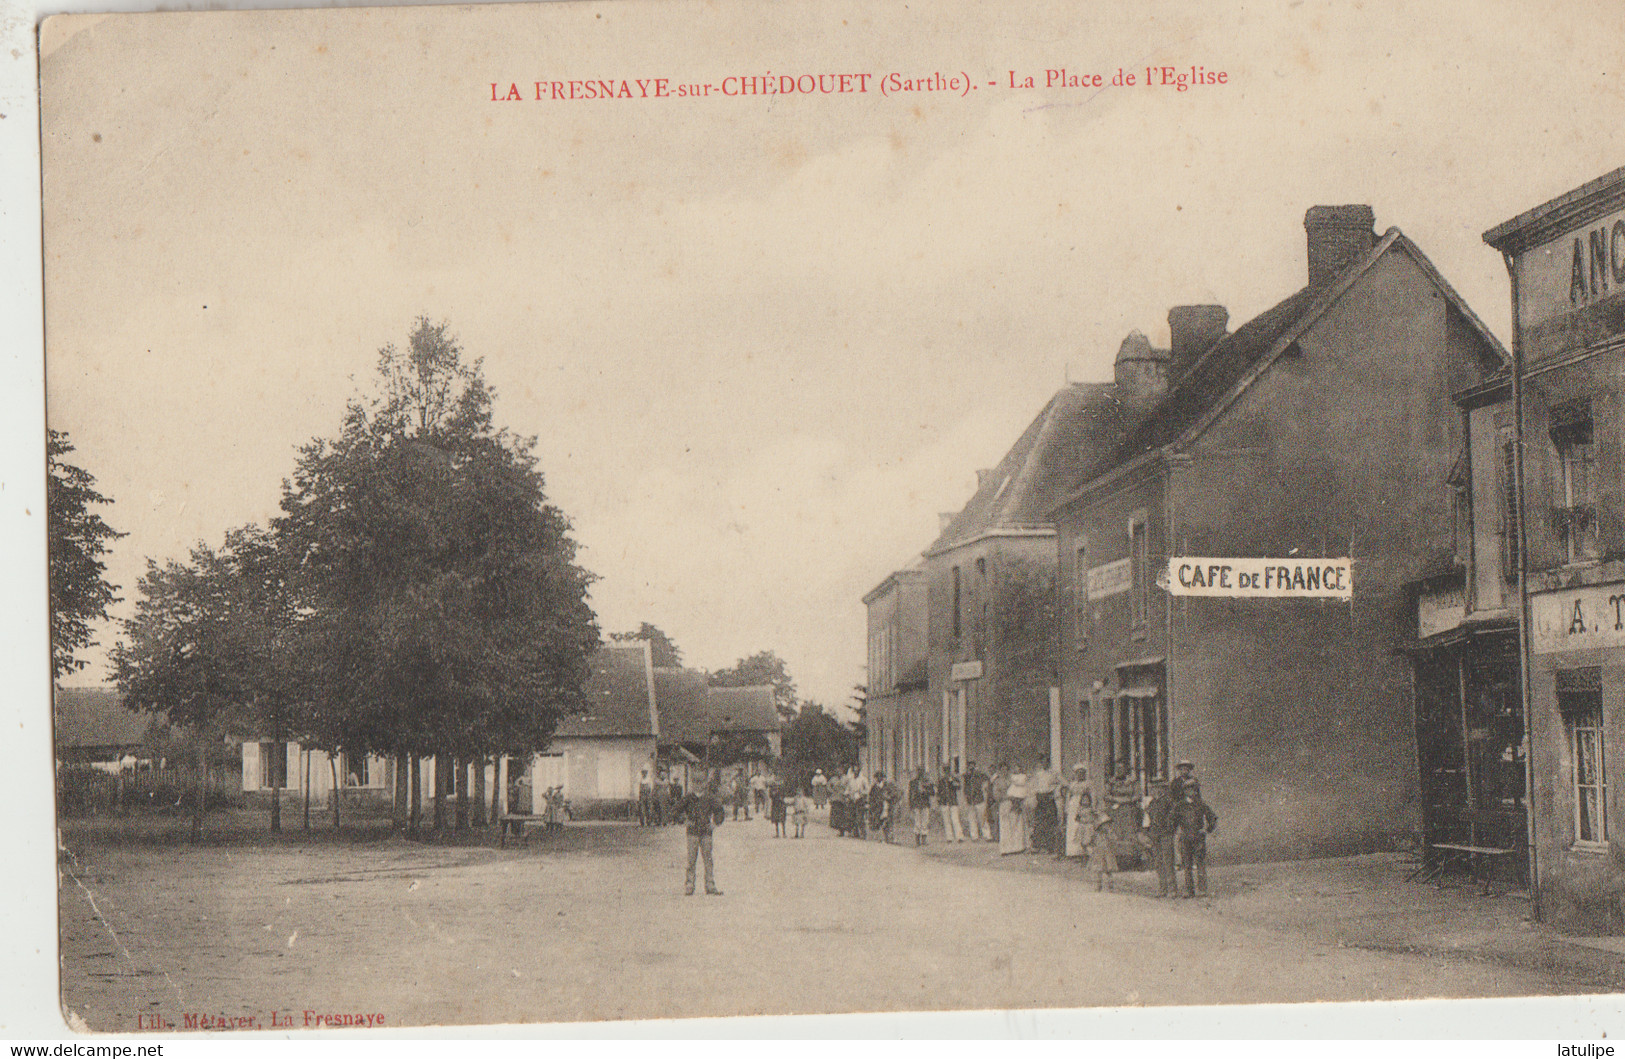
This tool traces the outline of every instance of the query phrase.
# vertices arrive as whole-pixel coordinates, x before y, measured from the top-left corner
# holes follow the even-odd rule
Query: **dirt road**
[[[1553,970],[1382,948],[1346,947],[1286,915],[1278,926],[1256,908],[1243,916],[1219,901],[1162,902],[1134,894],[1096,894],[1072,871],[992,871],[992,849],[921,855],[913,848],[841,839],[817,824],[808,840],[775,839],[761,819],[721,827],[716,842],[721,898],[681,896],[685,841],[680,830],[585,824],[523,848],[439,847],[396,840],[244,842],[194,848],[181,843],[65,839],[61,896],[65,1008],[94,1030],[183,1029],[219,1017],[262,1029],[316,1025],[319,1016],[372,1015],[386,1026],[963,1008],[1064,1007],[1520,995],[1595,992],[1597,983]],[[1237,900],[1262,901],[1256,886]]]

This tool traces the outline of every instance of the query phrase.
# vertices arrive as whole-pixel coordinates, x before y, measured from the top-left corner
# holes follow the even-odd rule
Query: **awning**
[[[659,756],[668,759],[675,758],[690,764],[698,764],[703,760],[687,748],[679,744],[661,749]]]
[[[1143,699],[1156,698],[1161,695],[1161,688],[1156,686],[1141,685],[1122,689],[1117,693],[1117,697],[1126,698]]]
[[[1165,661],[1165,656],[1155,656],[1129,660],[1116,664],[1113,668],[1120,672],[1128,669],[1153,667],[1163,665]]]

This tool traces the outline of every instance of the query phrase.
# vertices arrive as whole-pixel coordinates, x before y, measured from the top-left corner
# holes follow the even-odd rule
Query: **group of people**
[[[1217,828],[1217,815],[1205,802],[1191,761],[1180,761],[1173,779],[1154,779],[1145,793],[1123,768],[1116,771],[1099,801],[1085,765],[1076,765],[1069,781],[1048,768],[1012,768],[1003,762],[989,775],[970,762],[962,773],[944,765],[933,780],[921,766],[903,788],[878,771],[870,781],[854,768],[832,781],[818,772],[810,789],[825,792],[830,804],[830,826],[843,836],[866,838],[871,832],[888,844],[896,841],[896,822],[908,812],[915,846],[927,845],[934,817],[939,819],[945,842],[998,842],[1000,854],[1039,853],[1081,860],[1099,890],[1108,890],[1125,862],[1149,862],[1158,875],[1158,898],[1207,896],[1207,837]],[[1184,871],[1183,895],[1176,872]]]
[[[680,782],[663,778],[655,779],[646,776],[640,781],[638,803],[638,821],[641,826],[660,826],[680,822],[681,818],[676,809],[684,800],[684,791]]]

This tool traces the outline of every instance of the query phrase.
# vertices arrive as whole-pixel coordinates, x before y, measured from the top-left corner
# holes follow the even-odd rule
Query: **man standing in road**
[[[705,892],[709,895],[722,895],[715,882],[713,852],[713,829],[724,822],[726,812],[719,794],[719,777],[712,775],[703,793],[690,792],[677,807],[676,816],[687,821],[688,854],[685,895],[693,895],[695,891],[697,858],[703,854],[705,877]]]
[[[1175,803],[1175,814],[1179,851],[1184,865],[1186,897],[1207,896],[1207,836],[1216,830],[1217,820],[1216,814],[1201,798],[1199,784],[1193,781],[1182,786],[1180,799]]]

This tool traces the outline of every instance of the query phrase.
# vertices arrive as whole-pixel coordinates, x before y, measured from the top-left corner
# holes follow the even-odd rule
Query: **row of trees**
[[[412,831],[419,827],[418,760],[436,758],[435,826],[442,827],[447,782],[457,776],[458,822],[466,821],[467,767],[500,754],[526,755],[546,747],[560,718],[584,708],[583,686],[600,634],[585,595],[593,579],[579,564],[566,517],[547,501],[531,438],[517,438],[492,422],[492,389],[443,324],[419,319],[405,348],[388,345],[379,352],[375,393],[351,399],[338,434],[303,446],[292,477],[283,481],[280,515],[265,525],[231,530],[219,548],[199,545],[186,561],[149,562],[134,613],[111,657],[125,703],[203,733],[268,736],[277,744],[293,739],[336,755],[385,755],[397,761],[397,808]],[[272,829],[280,829],[280,800],[273,789]],[[193,832],[202,830],[200,797]]]

